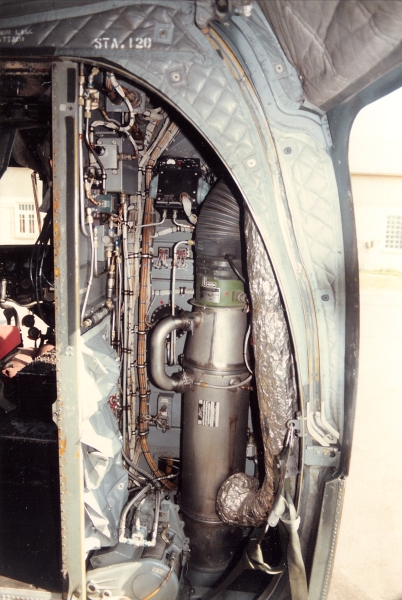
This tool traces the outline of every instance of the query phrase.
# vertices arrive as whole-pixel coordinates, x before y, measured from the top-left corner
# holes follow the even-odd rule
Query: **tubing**
[[[253,371],[250,366],[248,358],[248,348],[247,348],[249,341],[251,333],[251,324],[249,324],[246,334],[243,347],[243,351],[244,361],[248,370],[253,375]]]
[[[158,486],[155,492],[155,512],[154,521],[151,540],[146,546],[155,546],[158,530],[159,521],[159,517],[161,501],[161,491],[159,481]]]
[[[148,427],[145,417],[148,411],[148,397],[149,393],[146,360],[146,341],[148,326],[146,319],[148,310],[150,282],[150,262],[151,258],[150,251],[154,231],[153,227],[147,226],[142,229],[141,265],[138,304],[138,333],[137,356],[138,392],[140,400],[139,413],[139,438],[142,451],[147,462],[154,474],[159,478],[165,477],[163,473],[159,470],[149,450],[147,439]],[[166,119],[154,144],[144,155],[139,164],[139,179],[141,175],[141,182],[138,189],[142,191],[142,176],[145,166],[145,193],[148,193],[153,167],[160,155],[169,145],[179,130],[176,124]],[[143,225],[150,225],[153,220],[153,200],[147,196],[145,201]],[[176,487],[172,482],[164,480],[163,485],[172,491]],[[138,198],[141,205],[143,196]]]
[[[221,390],[230,389],[234,389],[239,388],[245,385],[251,381],[252,377],[252,374],[245,379],[235,384],[228,385],[226,386],[222,386],[211,384],[207,382],[199,381],[193,381],[193,385],[199,386],[204,388],[223,389]]]
[[[173,317],[175,314],[175,289],[176,279],[177,257],[177,248],[181,245],[189,244],[187,240],[183,240],[178,242],[174,245],[173,252],[172,270],[171,293],[171,313]],[[176,364],[176,337],[175,330],[172,330],[170,337],[170,354],[168,362],[169,365],[172,366]]]
[[[165,371],[165,341],[167,336],[172,332],[179,329],[186,331],[192,330],[194,326],[196,327],[201,323],[202,317],[200,312],[182,313],[176,316],[171,316],[164,319],[156,326],[151,339],[150,352],[152,357],[151,368],[151,376],[156,385],[163,390],[181,392],[185,386],[185,380],[168,376]]]
[[[94,265],[95,253],[93,233],[93,220],[92,213],[91,209],[87,209],[87,222],[89,226],[91,249],[90,275],[87,285],[87,288],[81,311],[81,326],[84,326],[85,313],[90,291],[92,284],[94,273]]]
[[[176,558],[174,554],[172,554],[170,558],[170,568],[167,574],[163,580],[158,587],[142,599],[145,600],[149,600],[156,595],[167,582],[170,578],[173,571],[175,559]]]
[[[124,451],[122,451],[122,455],[124,459],[130,467],[146,478],[151,481],[155,481],[154,477],[146,471],[137,465],[126,455]]]
[[[139,434],[140,444],[145,458],[154,474],[158,477],[163,477],[164,473],[159,470],[155,461],[150,453],[147,440],[148,426],[144,417],[148,411],[147,405],[148,395],[148,382],[146,364],[146,337],[148,325],[146,320],[148,305],[148,293],[150,282],[150,244],[152,237],[152,228],[146,226],[143,231],[141,254],[141,264],[139,298],[138,325],[137,364],[139,393],[140,400],[139,415]],[[153,218],[153,206],[152,199],[147,198],[145,205],[144,216],[144,224],[151,223]],[[168,481],[164,481],[164,485],[169,489],[175,489],[175,485]]]
[[[145,498],[149,492],[152,488],[152,484],[150,482],[131,499],[127,502],[121,514],[119,521],[118,531],[119,537],[119,542],[122,543],[130,544],[130,539],[125,537],[126,520],[129,510],[138,502]]]

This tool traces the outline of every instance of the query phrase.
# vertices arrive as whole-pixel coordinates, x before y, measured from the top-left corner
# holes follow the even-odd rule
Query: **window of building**
[[[35,208],[34,203],[18,203],[17,208],[17,227],[16,236],[30,236],[35,234]]]
[[[387,218],[386,229],[385,244],[385,248],[394,249],[402,249],[402,215],[388,215]]]

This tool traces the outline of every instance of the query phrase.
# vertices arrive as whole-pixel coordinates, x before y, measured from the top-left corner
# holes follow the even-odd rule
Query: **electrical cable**
[[[152,482],[155,480],[154,476],[153,476],[143,469],[137,465],[126,455],[124,451],[122,451],[122,455],[124,459],[131,468],[135,470],[142,475]]]
[[[87,147],[89,151],[93,156],[95,160],[98,164],[102,175],[102,190],[104,194],[106,187],[105,182],[106,184],[106,172],[103,164],[99,156],[94,149],[89,137],[89,119],[87,116],[85,119],[85,139]],[[88,195],[87,195],[92,202],[95,201],[91,198],[92,194]]]
[[[230,254],[225,254],[224,258],[228,261],[230,266],[236,275],[244,285],[246,282],[246,281],[242,274],[241,274],[237,268],[234,263],[234,256]]]
[[[147,484],[144,488],[137,493],[134,497],[129,500],[124,507],[120,516],[118,528],[119,540],[122,538],[125,538],[126,521],[127,515],[130,509],[138,502],[145,498],[152,488],[152,484]]]
[[[49,246],[44,246],[45,249],[42,251],[39,266],[39,278],[41,281],[42,277],[49,287],[54,287],[54,282],[49,282],[49,281],[43,272],[43,264],[46,253],[46,248]]]
[[[248,348],[248,344],[251,332],[251,322],[248,327],[244,341],[243,350],[243,355],[246,367],[251,374],[253,374],[253,370],[251,368],[249,364],[248,357],[248,351],[247,353]]]
[[[92,221],[92,215],[88,214],[87,216],[87,220],[89,228],[90,236],[91,250],[90,271],[90,275],[89,279],[87,283],[87,287],[82,307],[81,314],[81,326],[83,326],[84,322],[86,308],[93,279],[94,267],[94,243]]]
[[[41,269],[42,259],[42,255],[46,250],[47,245],[51,238],[52,230],[52,210],[50,207],[44,219],[42,229],[34,245],[30,256],[29,265],[29,272],[30,280],[34,295],[35,300],[38,310],[38,315],[43,321],[49,325],[48,319],[42,310],[41,306],[44,302],[41,277],[42,275]]]

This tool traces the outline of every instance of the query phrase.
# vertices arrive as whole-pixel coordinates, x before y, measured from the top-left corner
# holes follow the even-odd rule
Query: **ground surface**
[[[332,581],[328,600],[402,600],[402,276],[361,273],[361,319],[360,366],[357,409],[351,469],[346,488],[346,494],[339,540]]]

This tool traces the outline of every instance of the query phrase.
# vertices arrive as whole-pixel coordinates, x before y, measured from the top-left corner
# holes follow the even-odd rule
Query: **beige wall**
[[[402,250],[390,249],[385,247],[385,239],[388,215],[402,215],[402,175],[370,174],[352,174],[351,177],[356,219],[357,235],[360,269],[365,270],[393,270],[402,271]]]
[[[38,234],[38,227],[36,213],[34,223],[34,233],[30,234],[28,231],[24,234],[19,234],[18,211],[18,207],[19,203],[34,203],[34,198],[31,179],[31,170],[23,168],[17,168],[9,167],[3,176],[0,180],[0,244],[4,245],[21,244],[31,244],[36,241]],[[39,204],[41,199],[42,190],[41,183],[39,180],[38,187]]]

